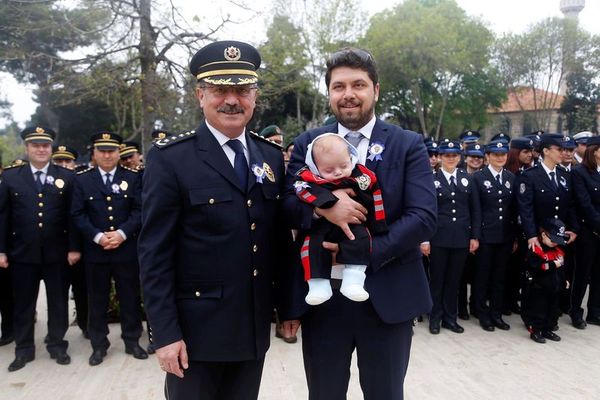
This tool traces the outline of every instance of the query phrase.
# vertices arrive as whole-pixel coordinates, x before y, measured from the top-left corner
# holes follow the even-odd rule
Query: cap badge
[[[107,133],[103,133],[105,134],[102,134],[102,139],[105,140],[109,140],[111,136],[111,135]]]
[[[455,147],[454,146],[454,143],[450,142],[449,144],[448,142],[448,147],[451,148]]]
[[[438,146],[438,144],[434,142],[433,141],[432,146],[433,148],[437,148]]]
[[[498,148],[502,148],[503,146],[503,144],[501,143],[497,143],[496,147]]]
[[[36,133],[40,134],[45,133],[45,130],[44,129],[40,127],[36,127]]]
[[[476,146],[475,144],[475,149],[478,150],[480,150],[481,147],[478,143]]]
[[[224,56],[226,60],[231,61],[238,61],[241,57],[241,52],[239,48],[232,46],[228,47],[224,50]]]
[[[58,149],[60,151],[66,151],[66,147],[64,146],[59,146]]]

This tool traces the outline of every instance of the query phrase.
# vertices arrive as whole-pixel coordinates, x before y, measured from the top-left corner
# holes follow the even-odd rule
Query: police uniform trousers
[[[560,295],[564,282],[564,271],[561,269],[553,269],[546,271],[536,271],[524,286],[524,300],[521,317],[524,323],[535,331],[550,331],[557,325],[560,312]]]
[[[139,278],[139,267],[137,261],[128,261],[126,262],[98,263],[86,262],[85,268],[89,301],[88,332],[91,343],[93,349],[107,349],[110,345],[107,336],[109,332],[108,325],[108,317],[109,295],[112,277],[115,282],[116,293],[119,303],[121,331],[121,336],[126,345],[132,345],[138,342],[142,332],[140,287]]]
[[[573,279],[573,275],[575,267],[576,259],[576,247],[575,243],[572,243],[564,247],[565,254],[564,257],[565,264],[563,267],[566,280],[571,283]],[[562,313],[567,313],[570,311],[571,291],[571,285],[568,287],[565,285],[561,292],[560,297],[560,308]]]
[[[458,291],[466,261],[469,253],[468,248],[448,248],[432,246],[430,256],[430,289],[433,301],[433,306],[430,316],[430,320],[435,322],[444,321],[451,324],[456,323],[458,308]]]
[[[88,315],[88,297],[84,263],[81,260],[70,267],[69,270],[70,283],[72,288],[74,301],[75,303],[77,325],[83,333],[87,331]]]
[[[338,291],[340,280],[332,280],[333,296],[323,304],[312,307],[302,318],[302,341],[304,364],[309,393],[309,400],[342,400],[346,398],[350,374],[350,367],[353,350],[356,349],[361,388],[365,400],[394,400],[403,399],[403,384],[408,366],[412,336],[412,320],[396,324],[386,324],[378,316],[370,301],[356,302],[349,300]]]
[[[65,253],[65,263],[32,264],[12,262],[10,266],[12,274],[12,279],[14,302],[14,334],[16,346],[15,355],[24,357],[35,356],[34,333],[35,314],[39,288],[40,280],[44,281],[46,293],[48,314],[48,339],[46,347],[49,353],[66,351],[69,343],[63,339],[68,327],[68,267]]]
[[[473,277],[475,270],[476,259],[474,254],[468,253],[466,261],[464,271],[463,271],[459,288],[458,303],[458,309],[467,314],[469,310],[468,308],[469,304],[473,301]],[[468,287],[469,283],[471,286],[471,292],[469,297],[469,292]]]
[[[586,227],[582,227],[576,241],[576,264],[573,273],[573,279],[571,283],[571,307],[569,314],[574,320],[583,318],[583,308],[581,307],[588,284],[589,284],[589,290],[587,306],[588,311],[587,318],[600,318],[600,237],[597,236]]]
[[[521,293],[524,282],[523,273],[528,246],[528,244],[524,237],[522,232],[517,235],[518,245],[516,251],[510,255],[507,273],[507,277],[505,286],[503,302],[503,314],[509,314],[516,311],[520,301],[522,306],[523,300]]]
[[[188,370],[184,370],[184,378],[182,379],[172,374],[167,374],[165,381],[165,399],[170,400],[257,400],[264,362],[264,356],[257,360],[253,360],[234,362],[210,362],[190,361]]]
[[[504,304],[504,300],[505,284],[508,272],[508,264],[512,249],[513,242],[494,244],[483,243],[481,242],[476,254],[476,265],[474,269],[474,274],[472,288],[473,295],[472,310],[481,321],[488,322],[501,318]]]
[[[2,338],[12,337],[14,333],[13,327],[14,319],[14,315],[13,308],[14,310],[13,294],[11,278],[11,268],[0,268],[0,316],[1,320],[0,327],[0,333]]]

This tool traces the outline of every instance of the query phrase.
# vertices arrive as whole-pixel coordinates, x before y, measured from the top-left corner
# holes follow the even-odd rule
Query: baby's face
[[[320,176],[325,179],[332,181],[348,177],[352,174],[352,165],[351,158],[349,154],[347,146],[343,144],[341,146],[337,146],[324,153],[317,155],[315,162],[319,171]]]

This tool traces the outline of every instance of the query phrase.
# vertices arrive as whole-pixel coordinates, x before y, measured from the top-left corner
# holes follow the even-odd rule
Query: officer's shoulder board
[[[22,167],[26,165],[28,165],[28,161],[22,160],[16,160],[16,161],[9,165],[4,167],[3,169],[6,170]]]
[[[280,151],[282,151],[283,147],[276,143],[268,139],[261,136],[255,132],[251,131],[249,131],[249,137],[253,139],[255,139],[263,143],[266,143],[276,148]]]
[[[182,142],[196,136],[196,131],[192,130],[187,132],[171,136],[156,141],[152,144],[159,149],[162,149],[170,146],[174,144]]]
[[[77,172],[77,175],[81,175],[89,172],[94,170],[95,168],[92,166],[90,166],[87,168]]]
[[[130,168],[126,166],[121,166],[122,168],[126,170],[137,174],[139,171],[136,169]]]

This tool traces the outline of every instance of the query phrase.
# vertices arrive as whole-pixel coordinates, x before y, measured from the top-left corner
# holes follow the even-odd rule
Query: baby
[[[297,172],[294,187],[299,198],[314,207],[324,209],[332,207],[339,199],[331,192],[337,189],[351,188],[355,194],[354,200],[360,203],[368,210],[366,223],[349,225],[355,239],[350,241],[341,228],[323,218],[314,219],[310,231],[304,233],[304,240],[301,250],[301,257],[305,279],[308,283],[309,290],[305,300],[309,305],[318,305],[328,300],[333,295],[330,280],[332,263],[331,252],[323,247],[323,241],[338,243],[339,251],[336,257],[337,262],[344,264],[340,292],[349,299],[355,301],[366,301],[370,296],[364,288],[365,272],[370,259],[371,247],[371,233],[375,234],[387,231],[382,196],[375,174],[363,165],[357,163],[358,155],[356,148],[336,133],[325,133],[314,139],[308,146],[305,160],[306,166]]]

